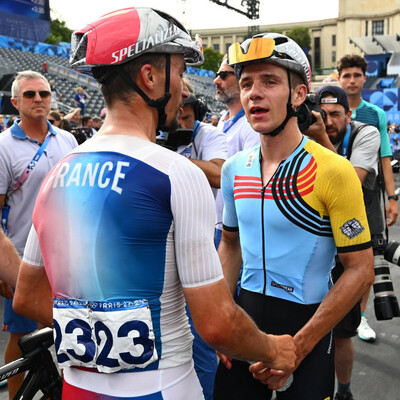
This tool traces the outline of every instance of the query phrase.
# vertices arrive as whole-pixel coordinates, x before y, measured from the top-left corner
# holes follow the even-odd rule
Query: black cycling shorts
[[[333,335],[330,333],[317,344],[313,350],[303,361],[294,374],[293,384],[285,391],[276,393],[279,400],[324,400],[328,398],[333,399],[335,373],[334,368],[334,352]],[[286,334],[294,335],[311,317],[320,304],[310,305],[303,305],[255,293],[242,289],[237,302],[240,306],[244,308],[262,330],[272,334]],[[265,385],[256,380],[249,371],[249,363],[233,360],[231,370],[227,369],[222,363],[219,364],[214,387],[214,400],[241,400],[245,399],[260,400],[271,399],[272,391]]]

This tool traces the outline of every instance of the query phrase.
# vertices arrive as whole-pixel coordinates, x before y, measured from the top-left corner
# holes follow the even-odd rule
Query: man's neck
[[[240,101],[240,99],[238,102],[234,103],[234,104],[229,106],[229,117],[232,118],[240,111],[243,107]]]
[[[353,110],[357,109],[360,104],[362,100],[361,94],[356,94],[358,95],[348,95],[348,99],[350,108]]]
[[[35,140],[42,143],[46,137],[48,132],[48,127],[46,119],[33,120],[24,118],[23,117],[19,123],[20,127],[24,132],[28,138]]]

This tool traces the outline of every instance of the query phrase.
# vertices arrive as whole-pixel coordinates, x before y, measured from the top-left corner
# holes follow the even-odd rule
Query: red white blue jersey
[[[192,337],[187,320],[182,287],[195,287],[215,282],[223,278],[219,260],[213,244],[215,216],[214,199],[204,173],[186,158],[139,137],[120,135],[96,135],[59,162],[47,176],[40,190],[33,217],[35,231],[31,231],[24,260],[33,265],[44,264],[54,295],[54,315],[56,335],[56,347],[60,366],[83,366],[105,373],[146,371],[180,366],[190,361],[192,356]],[[43,262],[37,254],[37,239],[40,245]]]

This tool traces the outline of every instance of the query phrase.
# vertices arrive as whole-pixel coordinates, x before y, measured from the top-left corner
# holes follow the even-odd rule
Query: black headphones
[[[195,119],[202,122],[207,112],[211,112],[210,111],[206,103],[203,99],[197,97],[191,93],[189,97],[190,98],[185,99],[183,104],[184,106],[189,105],[193,106],[195,114]]]

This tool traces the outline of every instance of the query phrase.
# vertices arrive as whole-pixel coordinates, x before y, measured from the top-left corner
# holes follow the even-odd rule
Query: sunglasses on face
[[[35,91],[33,90],[29,90],[22,93],[22,96],[27,99],[33,99],[36,95],[36,93],[39,93],[40,97],[44,99],[48,98],[51,96],[51,92],[46,90]]]
[[[220,71],[215,74],[215,79],[219,77],[224,81],[227,77],[230,74],[234,74],[234,72],[232,71]]]
[[[56,121],[52,119],[48,119],[48,121],[52,124],[56,123],[54,122]]]

